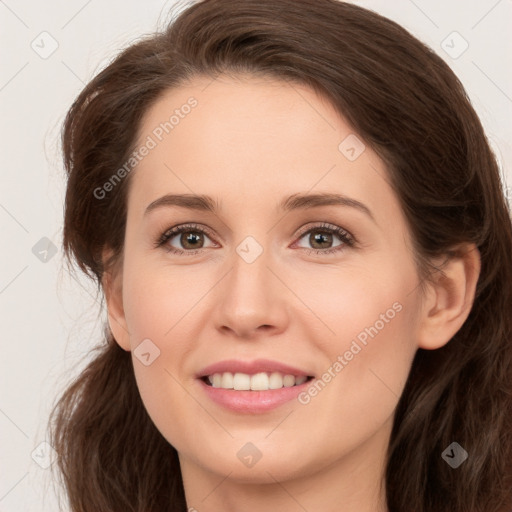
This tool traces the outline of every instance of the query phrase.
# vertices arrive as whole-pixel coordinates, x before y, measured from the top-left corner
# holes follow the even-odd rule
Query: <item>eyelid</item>
[[[167,229],[155,240],[154,244],[157,248],[163,245],[176,236],[185,231],[194,231],[203,232],[211,238],[214,239],[216,238],[211,229],[203,225],[195,223],[186,223],[180,224]],[[193,252],[191,251],[182,251],[185,252]],[[175,250],[179,251],[178,249]]]
[[[330,248],[324,249],[307,248],[301,247],[301,249],[308,251],[308,254],[312,252],[318,255],[325,255],[325,256],[343,251],[347,248],[357,248],[358,244],[356,239],[349,231],[338,225],[329,223],[324,221],[312,226],[308,225],[302,228],[297,236],[297,238],[293,245],[294,246],[306,235],[311,232],[317,231],[319,232],[324,231],[338,237],[342,243],[336,246]]]
[[[328,231],[339,232],[344,233],[347,237],[355,241],[355,239],[351,233],[345,229],[340,226],[333,224],[321,221],[320,224],[315,224],[311,226],[310,224],[301,228],[296,236],[300,238],[301,237],[311,231],[316,229],[320,230],[325,229]]]
[[[325,255],[343,250],[344,246],[353,247],[356,245],[356,239],[350,232],[340,226],[323,221],[318,221],[316,224],[313,222],[301,228],[295,236],[295,240],[292,245],[293,246],[298,243],[303,236],[315,230],[321,231],[324,230],[336,236],[343,242],[339,245],[331,248],[323,249],[306,248],[300,247],[302,249]],[[195,231],[204,233],[215,243],[216,238],[211,229],[206,226],[195,223],[183,223],[165,230],[155,242],[154,246],[158,248],[166,244],[173,238],[183,232],[190,231]],[[190,250],[178,249],[171,246],[166,248],[167,252],[174,253],[180,255],[194,255],[202,251],[207,248],[192,249]]]

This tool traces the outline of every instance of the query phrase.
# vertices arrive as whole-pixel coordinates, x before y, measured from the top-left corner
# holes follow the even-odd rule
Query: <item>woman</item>
[[[262,510],[506,512],[512,507],[511,224],[496,164],[480,122],[456,76],[438,56],[394,22],[361,7],[333,0],[204,0],[189,7],[163,31],[129,47],[85,87],[69,111],[63,130],[63,149],[68,176],[64,230],[65,253],[101,286],[109,315],[104,338],[96,356],[56,405],[49,427],[72,511],[250,511]]]

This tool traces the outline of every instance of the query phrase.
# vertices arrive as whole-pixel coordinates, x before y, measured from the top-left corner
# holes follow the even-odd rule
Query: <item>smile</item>
[[[239,372],[237,373],[226,372],[222,373],[215,373],[204,378],[205,383],[210,385],[215,388],[232,389],[239,391],[248,390],[259,391],[263,391],[280,389],[284,387],[291,387],[302,384],[307,381],[309,377],[303,375],[297,376],[290,374],[284,374],[280,372],[262,372],[251,375]]]

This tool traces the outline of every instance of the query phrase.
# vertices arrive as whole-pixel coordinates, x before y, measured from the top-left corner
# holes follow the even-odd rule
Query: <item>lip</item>
[[[222,373],[226,372],[237,373],[243,373],[251,375],[262,372],[279,372],[283,374],[288,374],[296,376],[313,376],[312,373],[287,365],[277,361],[266,359],[258,359],[250,361],[232,360],[225,360],[214,363],[204,368],[197,373],[196,377],[200,379],[207,376],[216,373]]]
[[[238,391],[230,389],[216,388],[209,385],[203,380],[206,376],[224,372],[241,373],[252,375],[262,372],[278,372],[287,375],[314,377],[312,373],[277,361],[266,359],[258,359],[250,361],[244,361],[231,359],[217,362],[204,368],[197,373],[196,378],[201,388],[212,401],[225,408],[240,413],[256,414],[266,412],[294,399],[311,383],[313,379],[306,380],[303,384],[273,390],[259,391],[246,390]]]
[[[257,414],[266,412],[276,408],[283,404],[296,398],[314,379],[308,380],[301,384],[290,387],[284,387],[279,389],[263,391],[238,391],[230,389],[217,388],[207,385],[203,380],[199,379],[197,381],[208,397],[215,403],[238,413]]]

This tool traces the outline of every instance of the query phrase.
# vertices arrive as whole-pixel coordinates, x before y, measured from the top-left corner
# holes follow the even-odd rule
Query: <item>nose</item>
[[[275,335],[285,330],[288,322],[287,303],[288,295],[283,276],[279,279],[276,271],[265,251],[251,263],[235,251],[232,260],[232,265],[227,274],[218,286],[217,293],[217,302],[213,318],[217,329],[236,338],[253,339],[263,336]]]

